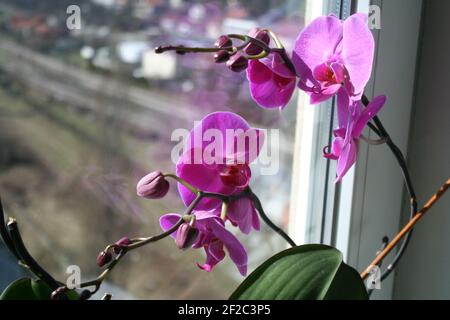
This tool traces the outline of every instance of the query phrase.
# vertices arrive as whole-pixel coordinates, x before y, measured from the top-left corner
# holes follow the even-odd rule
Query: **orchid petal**
[[[222,241],[228,252],[231,259],[235,264],[242,275],[245,276],[247,271],[247,259],[248,261],[246,250],[236,237],[231,233],[220,223],[216,219],[211,219],[208,224],[212,231],[218,239]]]
[[[342,39],[342,34],[343,30],[342,23],[339,19],[334,16],[327,16],[325,17],[319,17],[312,21],[299,35],[295,43],[293,58],[293,62],[301,79],[306,79],[309,75],[308,73],[317,66],[325,62],[332,53]]]
[[[231,194],[234,192],[234,188],[229,187],[223,184],[220,178],[218,167],[217,165],[209,165],[192,163],[192,155],[196,150],[188,150],[183,155],[178,162],[176,168],[176,174],[182,179],[188,182],[195,187],[206,192],[212,192],[226,194]],[[187,206],[197,197],[194,193],[181,184],[179,182],[178,189],[181,197],[185,205]],[[197,206],[197,210],[210,210],[217,207],[222,203],[217,199],[203,198]]]
[[[251,60],[247,69],[247,76],[249,80],[250,92],[253,99],[259,105],[264,108],[284,108],[290,100],[295,89],[296,80],[295,76],[285,77],[274,72],[266,65],[257,60]]]
[[[362,93],[369,79],[371,74],[374,55],[374,39],[370,30],[368,27],[368,19],[367,14],[357,13],[345,20],[343,24],[343,46],[341,55],[353,86],[354,93]]]
[[[338,92],[337,99],[337,110],[338,124],[340,128],[344,127],[348,124],[349,112],[350,99],[345,89],[341,88]]]
[[[223,257],[220,260],[215,257],[215,255],[220,256],[218,257],[222,256],[219,252],[222,246],[222,243],[218,242],[213,242],[208,246],[206,247],[205,248],[206,258],[206,262],[202,265],[201,265],[197,263],[197,265],[199,268],[208,272],[211,272],[216,265],[222,260],[225,255],[225,253],[223,253]],[[214,256],[211,252],[212,252],[216,253],[215,254]],[[209,246],[213,246],[211,250]],[[223,252],[223,248],[222,251]]]
[[[338,161],[337,168],[337,177],[335,182],[339,182],[352,166],[356,161],[357,157],[357,143],[354,141],[352,141],[346,145],[342,151]]]
[[[251,200],[247,198],[240,198],[229,203],[227,217],[235,224],[236,224],[243,233],[246,234],[250,233],[252,226],[253,220],[252,222],[253,217],[252,216],[254,208]]]
[[[160,217],[159,221],[161,228],[165,231],[169,230],[171,228],[180,220],[181,216],[178,214],[172,213],[168,213],[170,214],[166,214]],[[175,239],[176,237],[177,231],[174,231],[170,236]]]
[[[381,109],[384,105],[386,101],[386,96],[382,95],[380,95],[373,99],[372,100],[368,105],[362,112],[355,125],[353,131],[353,136],[357,138],[361,135],[364,128],[371,119],[376,116]]]

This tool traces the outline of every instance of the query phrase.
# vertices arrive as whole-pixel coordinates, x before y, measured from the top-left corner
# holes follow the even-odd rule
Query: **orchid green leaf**
[[[250,300],[333,300],[351,299],[366,300],[368,296],[364,284],[357,271],[344,263],[341,252],[334,248],[323,245],[312,244],[295,247],[282,252],[269,259],[248,276],[232,295],[229,299]]]

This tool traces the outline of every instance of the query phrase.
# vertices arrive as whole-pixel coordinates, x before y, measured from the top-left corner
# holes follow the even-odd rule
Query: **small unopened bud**
[[[143,197],[150,199],[156,199],[164,197],[168,192],[170,186],[168,181],[164,177],[162,173],[158,171],[155,171],[143,177],[137,184],[136,190],[138,196]]]
[[[84,290],[80,293],[79,298],[79,300],[87,300],[92,296],[92,292],[89,290]]]
[[[199,233],[197,229],[191,226],[190,223],[184,223],[178,228],[175,242],[176,244],[179,249],[185,249],[191,247],[195,242]]]
[[[101,251],[97,257],[96,262],[99,267],[102,267],[108,263],[112,260],[112,254],[106,251],[102,251],[102,253]]]
[[[243,56],[242,54],[238,53],[234,55],[227,61],[227,66],[231,71],[238,72],[244,71],[248,66],[248,59]]]
[[[228,61],[228,60],[230,57],[230,53],[228,51],[224,50],[220,50],[214,54],[214,61],[217,63],[222,63]]]
[[[270,36],[268,32],[266,30],[254,29],[249,33],[249,37],[250,36],[258,40],[259,40],[268,45],[270,41]],[[257,44],[250,43],[244,50],[246,54],[251,55],[256,55],[260,54],[263,50],[260,46],[256,45]]]
[[[223,35],[219,37],[214,44],[214,45],[216,48],[220,48],[231,47],[232,45],[232,41],[228,36],[224,35]]]
[[[114,244],[118,245],[113,248],[114,253],[119,254],[121,250],[125,247],[133,243],[132,242],[128,237],[123,237]]]
[[[62,287],[59,287],[51,293],[50,299],[53,300],[57,300],[61,298],[63,294],[65,294],[67,292],[68,288],[64,286],[60,286]]]

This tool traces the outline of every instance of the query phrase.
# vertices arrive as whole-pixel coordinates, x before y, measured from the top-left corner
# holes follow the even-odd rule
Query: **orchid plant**
[[[167,237],[172,237],[178,249],[203,249],[207,259],[197,267],[209,273],[228,255],[242,276],[247,276],[248,252],[234,234],[237,230],[246,235],[260,230],[260,218],[292,247],[274,255],[249,275],[232,295],[231,299],[367,299],[371,292],[365,288],[364,281],[370,273],[403,238],[404,240],[396,256],[381,275],[382,281],[391,273],[405,249],[413,227],[450,186],[450,179],[419,211],[412,182],[402,153],[392,140],[377,115],[386,103],[386,96],[380,95],[370,100],[363,93],[371,75],[375,46],[373,37],[369,29],[366,15],[357,13],[342,21],[333,15],[316,18],[302,30],[295,42],[293,52],[287,53],[279,39],[271,30],[260,28],[252,29],[248,35],[232,34],[221,36],[211,48],[191,48],[183,46],[160,46],[155,49],[156,54],[174,50],[179,54],[194,53],[214,53],[213,59],[217,63],[224,63],[233,73],[246,71],[251,95],[256,104],[265,109],[285,108],[297,88],[305,92],[313,105],[336,96],[338,125],[331,146],[324,146],[324,158],[337,161],[336,183],[340,182],[357,160],[359,144],[364,142],[374,145],[387,145],[400,165],[411,200],[411,220],[391,242],[385,239],[383,248],[365,270],[360,273],[343,262],[342,254],[335,248],[319,244],[297,245],[284,231],[275,225],[264,211],[260,200],[250,187],[252,173],[249,165],[257,159],[264,142],[264,131],[250,126],[241,116],[228,112],[217,112],[207,115],[191,131],[186,141],[185,150],[176,164],[175,173],[151,172],[137,183],[137,195],[149,199],[163,198],[170,189],[169,178],[177,182],[179,194],[187,209],[182,213],[168,213],[160,217],[161,234],[136,239],[125,237],[107,246],[97,257],[97,264],[105,270],[95,279],[80,284],[78,288],[71,288],[56,280],[37,263],[23,244],[16,221],[12,218],[5,224],[2,209],[0,229],[5,244],[21,263],[34,273],[38,280],[22,279],[11,284],[3,293],[2,298],[67,299],[88,299],[98,290],[107,276],[128,252]],[[210,128],[225,137],[228,129],[240,133],[224,143],[212,153],[207,143],[195,141],[197,136],[203,136]],[[370,140],[363,133],[367,126],[378,136],[379,140]],[[247,143],[236,143],[242,137]]]

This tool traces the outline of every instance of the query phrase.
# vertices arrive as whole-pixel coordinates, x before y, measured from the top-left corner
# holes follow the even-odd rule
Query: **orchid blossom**
[[[344,93],[339,89],[344,88],[347,95],[353,100],[360,100],[371,73],[374,54],[374,39],[369,29],[366,14],[357,13],[342,21],[333,15],[320,17],[311,22],[300,34],[296,41],[293,57],[293,61],[300,79],[298,86],[310,95],[311,104],[316,104],[325,101],[339,92]]]
[[[346,124],[345,126],[341,126],[333,132],[335,137],[333,140],[331,148],[331,152],[324,150],[324,155],[326,158],[338,161],[337,168],[337,175],[336,182],[340,181],[356,161],[359,141],[363,130],[368,122],[377,115],[377,114],[384,105],[386,101],[386,97],[382,95],[373,99],[365,109],[364,108],[360,101],[352,102],[347,113],[342,112],[338,115],[340,124]]]
[[[236,114],[228,112],[216,112],[207,116],[196,125],[188,137],[185,151],[178,161],[176,168],[176,175],[193,186],[203,191],[231,195],[240,193],[248,187],[251,177],[250,163],[257,158],[264,141],[264,132],[259,129],[251,128],[245,120]],[[243,197],[229,202],[226,218],[234,225],[239,227],[242,232],[248,234],[252,228],[259,230],[260,225],[257,213],[250,199]],[[197,206],[197,210],[213,210],[218,208],[223,204],[219,199],[205,198]],[[179,183],[178,188],[183,201],[187,207],[195,199],[195,194],[183,185]]]
[[[226,249],[231,259],[237,267],[241,275],[245,276],[247,272],[247,254],[245,248],[233,234],[225,228],[224,223],[215,211],[194,211],[195,219],[195,223],[193,227],[198,230],[198,234],[191,248],[204,248],[206,255],[206,262],[203,264],[196,264],[202,269],[208,272],[212,271],[215,265],[224,259],[225,255],[224,247]],[[177,214],[165,214],[160,219],[160,225],[165,232],[171,228],[180,220],[181,216]],[[176,240],[179,229],[170,235]]]
[[[250,60],[247,70],[247,77],[249,81],[250,92],[253,99],[258,105],[264,108],[284,108],[290,100],[295,89],[296,80],[296,76],[295,72],[287,67],[286,63],[278,52],[271,52],[268,56],[261,59]],[[254,29],[248,34],[267,44],[267,46],[270,42],[270,36],[264,30],[258,29]],[[250,45],[246,50],[247,54],[259,54],[262,50],[254,45]]]

